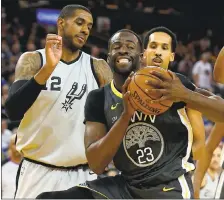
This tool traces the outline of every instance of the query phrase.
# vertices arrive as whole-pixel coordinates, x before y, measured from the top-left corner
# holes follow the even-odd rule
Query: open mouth
[[[117,63],[127,64],[127,63],[131,62],[131,58],[127,57],[118,57],[116,60]]]
[[[161,64],[162,63],[162,59],[158,57],[157,57],[153,59],[153,62],[156,63]]]

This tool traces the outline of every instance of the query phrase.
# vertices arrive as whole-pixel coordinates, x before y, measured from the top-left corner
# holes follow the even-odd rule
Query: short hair
[[[172,48],[172,52],[175,52],[177,44],[177,39],[175,34],[169,29],[165,27],[161,26],[160,27],[156,27],[147,32],[144,39],[144,48],[146,49],[148,44],[150,35],[156,32],[163,32],[168,34],[172,39],[171,48]]]
[[[92,15],[91,11],[87,8],[81,5],[75,4],[70,4],[72,5],[68,5],[64,7],[63,8],[60,13],[58,18],[60,18],[64,19],[72,16],[76,10],[82,10],[86,11]]]
[[[120,30],[119,30],[112,35],[108,42],[108,50],[110,47],[111,39],[112,39],[114,35],[116,35],[118,33],[123,32],[127,32],[132,34],[136,36],[138,40],[140,47],[141,52],[143,48],[143,44],[141,39],[138,34],[131,30],[127,29],[122,29]]]

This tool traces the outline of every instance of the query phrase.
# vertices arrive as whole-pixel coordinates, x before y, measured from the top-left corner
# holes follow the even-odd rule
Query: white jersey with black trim
[[[214,178],[214,181],[211,177],[207,172],[205,175],[206,180],[206,184],[200,191],[200,198],[204,199],[207,198],[215,198],[215,193],[218,183],[219,178],[219,174],[217,173]]]
[[[17,136],[17,150],[22,153],[24,157],[37,161],[51,165],[68,167],[77,165],[87,163],[84,145],[84,106],[88,93],[93,90],[99,88],[94,72],[91,56],[85,53],[80,51],[80,55],[75,61],[68,63],[61,60],[58,64],[46,83],[46,90],[42,90],[35,102],[25,114],[18,129]],[[37,51],[42,55],[42,64],[44,65],[46,61],[45,50],[41,49]]]

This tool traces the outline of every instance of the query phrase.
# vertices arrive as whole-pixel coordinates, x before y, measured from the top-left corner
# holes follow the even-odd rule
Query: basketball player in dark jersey
[[[160,67],[166,70],[170,68],[169,67],[170,63],[174,61],[175,57],[175,51],[177,42],[176,41],[176,35],[169,29],[165,27],[155,27],[146,33],[144,43],[144,56],[143,63],[147,66],[155,66]],[[192,110],[190,106],[186,106],[186,113],[191,125],[193,133],[193,142],[192,151],[194,159],[194,160],[198,160],[201,156],[201,151],[204,147],[205,139],[204,129],[204,125],[201,113],[193,109]],[[178,74],[176,75],[178,76],[182,76],[184,75]]]
[[[92,181],[88,181],[84,184],[78,186],[64,191],[42,193],[38,198],[112,198],[114,199],[141,198],[159,198],[163,199],[184,198],[193,198],[193,187],[191,181],[190,171],[194,170],[191,150],[193,139],[192,130],[185,111],[185,103],[182,102],[174,103],[168,111],[158,116],[152,115],[146,115],[133,109],[128,101],[130,93],[126,90],[130,80],[130,73],[140,68],[139,64],[142,46],[141,41],[136,34],[128,30],[121,30],[114,34],[109,41],[109,47],[108,62],[113,72],[113,82],[100,89],[92,91],[88,96],[85,107],[85,121],[86,125],[85,140],[86,154],[90,168],[97,174],[101,174],[112,159],[117,169],[121,171],[121,174],[114,177],[107,177]],[[182,83],[190,90],[194,90],[195,86],[184,76],[178,75]]]

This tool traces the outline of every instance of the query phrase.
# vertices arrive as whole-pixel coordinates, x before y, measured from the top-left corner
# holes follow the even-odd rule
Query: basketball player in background
[[[208,169],[203,179],[200,189],[200,198],[202,199],[206,198],[210,198],[214,199],[215,197],[216,187],[217,189],[219,178],[221,166],[220,168],[220,162],[222,147],[222,145],[219,145],[214,151],[212,155],[211,161],[209,165]]]
[[[2,166],[2,198],[14,198],[15,191],[16,187],[15,185],[16,179],[16,175],[21,159],[21,155],[16,149],[15,143],[16,135],[17,134],[13,134],[10,139],[9,150],[9,161]]]
[[[85,120],[86,124],[85,141],[86,154],[90,168],[97,174],[102,174],[106,166],[113,160],[115,167],[122,173],[114,177],[107,177],[87,182],[68,190],[55,192],[47,192],[38,196],[38,198],[98,198],[120,199],[143,198],[149,199],[150,198],[171,199],[176,198],[189,198],[193,197],[193,188],[191,180],[190,171],[194,170],[194,166],[191,153],[192,137],[192,131],[184,109],[185,105],[183,102],[176,103],[167,111],[159,115],[146,115],[133,109],[129,102],[129,96],[130,92],[127,92],[127,88],[130,81],[131,72],[139,70],[142,51],[142,42],[136,34],[129,30],[120,30],[113,35],[109,42],[109,47],[108,62],[113,72],[113,79],[111,83],[102,88],[93,91],[89,93],[85,106]],[[180,77],[183,83],[188,88],[194,90],[194,85],[181,75]],[[171,48],[171,41],[168,46]]]
[[[40,192],[66,189],[86,180],[92,180],[96,178],[96,174],[90,173],[88,168],[84,145],[84,105],[88,94],[91,90],[99,88],[111,80],[111,73],[110,69],[105,61],[101,59],[96,59],[85,53],[80,50],[86,42],[93,24],[93,20],[91,12],[85,7],[78,5],[69,5],[64,7],[61,11],[57,21],[57,28],[58,34],[48,34],[46,38],[46,44],[45,49],[41,49],[33,52],[26,52],[20,58],[17,64],[15,74],[15,82],[12,84],[6,104],[6,111],[11,120],[22,120],[18,129],[16,145],[17,149],[24,157],[17,174],[16,190],[16,198],[35,198]]]
[[[156,66],[160,67],[164,69],[168,69],[171,62],[173,62],[175,58],[175,50],[177,42],[175,34],[172,31],[165,27],[155,27],[146,33],[144,43],[144,63],[148,66]],[[192,152],[195,160],[199,160],[201,153],[201,149],[205,148],[204,147],[205,139],[204,131],[205,133],[204,127],[203,120],[200,112],[192,109],[186,105],[186,113],[191,125],[193,133],[193,141]],[[177,73],[176,76],[182,79],[189,81],[185,76]],[[149,84],[153,81],[151,79],[148,84]],[[149,91],[146,92],[150,93]]]

